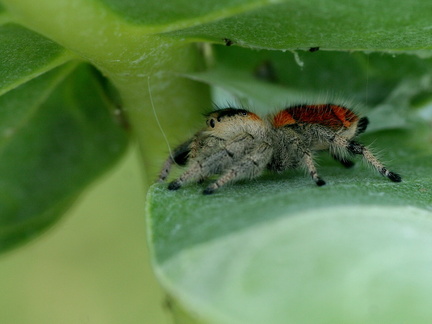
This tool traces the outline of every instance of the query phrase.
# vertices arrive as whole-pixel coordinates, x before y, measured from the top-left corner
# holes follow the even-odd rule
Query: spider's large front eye
[[[215,127],[215,123],[214,119],[210,119],[209,124],[213,129]]]

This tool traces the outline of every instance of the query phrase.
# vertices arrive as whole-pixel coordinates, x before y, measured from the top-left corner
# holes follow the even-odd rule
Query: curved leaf
[[[306,52],[298,56],[274,51],[249,51],[245,49],[216,46],[216,62],[208,71],[186,74],[190,78],[204,82],[217,89],[216,97],[222,88],[222,98],[214,100],[218,106],[240,105],[264,114],[295,104],[331,102],[344,105],[370,117],[371,123],[368,128],[368,132],[398,127],[407,127],[418,121],[419,115],[416,110],[411,110],[410,106],[423,106],[432,100],[432,60],[419,58],[412,55],[401,55],[397,56],[378,54],[331,52],[310,53]],[[297,64],[300,59],[301,65]]]
[[[0,97],[0,251],[8,249],[35,236],[56,221],[87,184],[115,162],[124,150],[126,145],[126,135],[114,121],[109,109],[111,105],[99,84],[94,70],[85,65],[75,68],[75,65],[66,65],[53,70],[15,89]]]
[[[212,196],[202,196],[202,185],[193,185],[173,193],[160,185],[153,186],[149,194],[148,213],[155,264],[159,278],[174,300],[201,319],[200,323],[325,323],[334,322],[355,323],[359,322],[402,323],[410,317],[417,323],[427,323],[421,318],[429,318],[432,314],[428,306],[432,301],[429,292],[432,282],[432,277],[427,269],[432,263],[432,258],[428,246],[432,231],[432,202],[430,184],[432,180],[431,149],[422,150],[431,134],[429,129],[412,133],[389,131],[379,133],[379,144],[391,154],[398,171],[402,173],[404,181],[398,184],[392,183],[363,167],[346,170],[328,160],[319,168],[328,185],[319,188],[306,176],[298,172],[291,172],[282,176],[269,175],[255,181],[237,183]],[[422,148],[417,147],[421,138]],[[373,314],[369,307],[376,307]]]
[[[9,23],[0,26],[0,61],[0,95],[24,83],[53,68],[62,64],[71,59],[72,55],[59,45],[50,40],[16,24]]]
[[[162,4],[156,0],[152,0],[144,2],[135,0],[128,0],[124,1],[114,0],[100,0],[100,2],[106,5],[120,16],[127,20],[136,24],[147,25],[154,25],[162,29],[164,27],[171,29],[175,26],[190,24],[196,24],[196,21],[206,21],[210,19],[217,19],[237,12],[241,12],[283,1],[255,0],[224,0],[215,2],[211,1],[202,1],[172,0],[166,1]]]
[[[414,51],[421,53],[425,50],[430,50],[432,45],[430,34],[429,14],[432,9],[432,4],[419,0],[404,2],[389,0],[377,2],[372,0],[357,1],[354,3],[337,0],[326,1],[315,0],[307,2],[303,1],[263,2],[259,8],[232,13],[200,24],[190,24],[190,27],[174,31],[167,35],[178,38],[186,37],[202,41],[212,41],[221,43],[224,38],[230,39],[232,43],[245,47],[249,47],[269,49],[303,49],[307,50],[312,47],[318,47],[329,50],[335,50]],[[197,7],[201,4],[194,2]]]
[[[432,301],[428,292],[432,283],[432,276],[425,270],[432,262],[427,246],[432,228],[432,197],[430,188],[432,165],[431,133],[430,120],[420,118],[412,106],[419,94],[427,102],[431,102],[431,61],[407,56],[398,57],[358,54],[313,53],[302,55],[303,67],[298,67],[291,56],[262,52],[256,54],[226,47],[217,52],[217,63],[208,71],[189,75],[194,78],[223,89],[247,105],[263,113],[276,110],[283,102],[315,101],[330,88],[339,94],[339,100],[349,101],[348,96],[365,100],[369,105],[372,130],[360,141],[380,149],[390,169],[402,174],[403,183],[391,183],[361,164],[352,169],[344,169],[325,154],[320,155],[319,172],[328,184],[319,188],[301,171],[291,171],[282,175],[268,174],[257,180],[236,183],[211,196],[201,195],[204,185],[190,185],[176,192],[168,191],[165,185],[154,185],[148,194],[148,210],[150,239],[156,271],[164,287],[172,297],[175,312],[199,323],[356,323],[360,322],[403,323],[411,318],[420,323],[432,315],[428,306]],[[264,61],[267,68],[276,67],[269,81],[256,71]],[[337,63],[346,62],[337,70]]]
[[[229,0],[215,2],[201,1],[165,1],[162,6],[158,1],[120,0],[100,0],[125,20],[142,25],[152,25],[161,31],[169,32],[167,35],[180,39],[189,38],[195,40],[222,43],[224,39],[230,39],[233,43],[241,46],[271,49],[289,49],[317,47],[334,50],[369,50],[422,51],[431,48],[429,14],[432,9],[431,3],[419,0],[404,2],[388,0],[378,2],[371,0],[356,1],[355,4],[338,0],[324,1],[317,0],[307,1],[260,0]]]
[[[321,51],[311,52],[254,51],[244,48],[220,46],[214,46],[214,64],[206,71],[187,74],[195,79],[224,89],[234,94],[246,104],[256,104],[260,110],[279,107],[291,103],[297,103],[303,101],[340,99],[353,102],[360,102],[372,107],[385,101],[392,92],[396,91],[401,81],[415,81],[419,83],[415,88],[415,93],[429,90],[428,76],[432,74],[432,59],[426,59],[411,55],[388,55],[381,53],[370,53],[354,52],[350,53]],[[275,87],[265,90],[270,85],[279,86],[279,91]],[[403,91],[402,95],[409,95]],[[269,90],[272,95],[268,95]]]

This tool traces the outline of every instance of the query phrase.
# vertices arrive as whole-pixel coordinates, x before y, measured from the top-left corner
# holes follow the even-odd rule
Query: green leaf
[[[152,187],[148,197],[148,213],[154,261],[161,282],[174,299],[191,314],[196,314],[202,323],[324,323],[335,322],[354,323],[363,322],[402,323],[410,319],[417,323],[426,323],[432,314],[429,306],[432,301],[429,292],[432,285],[432,277],[427,270],[432,264],[429,248],[432,231],[432,202],[430,184],[432,180],[432,149],[423,149],[432,135],[429,128],[418,132],[392,131],[380,132],[376,145],[386,150],[386,157],[398,162],[388,166],[403,175],[403,183],[392,183],[363,166],[358,166],[352,170],[346,170],[328,160],[321,164],[321,173],[328,184],[319,188],[304,174],[294,171],[280,176],[268,175],[255,181],[237,183],[212,196],[202,196],[203,185],[191,185],[177,192],[169,192],[163,184]]]
[[[157,29],[168,32],[167,35],[180,39],[189,38],[195,40],[216,42],[221,43],[226,37],[239,46],[272,49],[288,49],[318,47],[334,50],[364,50],[369,49],[406,51],[431,49],[432,45],[430,34],[430,13],[432,9],[432,3],[419,0],[404,2],[393,0],[378,1],[370,0],[356,1],[355,4],[338,0],[323,1],[317,0],[304,1],[260,0],[229,0],[213,2],[205,1],[164,1],[163,6],[156,0],[143,2],[138,0],[100,0],[106,5],[123,18],[133,23],[147,26],[152,25]]]
[[[429,14],[432,9],[432,3],[420,0],[413,0],[402,3],[396,0],[361,0],[354,3],[338,0],[285,1],[281,0],[226,0],[217,2],[176,0],[164,1],[163,6],[156,0],[147,1],[133,0],[105,0],[93,1],[75,0],[74,5],[64,0],[55,2],[46,0],[35,3],[28,0],[2,0],[6,8],[15,14],[15,18],[32,27],[99,65],[99,67],[114,69],[119,66],[126,68],[131,62],[135,67],[153,52],[154,46],[163,53],[162,43],[175,43],[179,45],[199,41],[224,43],[224,39],[230,39],[233,44],[241,47],[284,50],[308,49],[312,47],[319,47],[325,50],[335,50],[352,51],[356,50],[406,52],[429,56],[432,45]],[[57,19],[40,19],[48,13],[54,15]],[[68,28],[71,24],[75,26],[85,26],[85,28]],[[140,48],[141,56],[134,52]]]
[[[9,23],[11,24],[0,25],[0,56],[2,59],[0,62],[0,95],[37,76],[58,66],[71,59],[72,55],[59,45],[48,39],[18,25]]]
[[[411,55],[401,55],[397,56],[378,54],[332,52],[304,53],[297,55],[271,51],[250,51],[239,48],[229,48],[218,46],[215,51],[216,63],[207,71],[187,74],[190,78],[207,83],[215,89],[216,104],[222,106],[230,105],[244,106],[257,112],[265,114],[293,104],[331,102],[344,105],[362,114],[367,114],[371,121],[368,132],[399,127],[405,128],[414,124],[427,115],[424,111],[409,109],[412,107],[427,106],[432,99],[432,59],[424,59]]]
[[[424,145],[431,133],[423,127],[422,132],[390,131],[380,132],[378,137],[371,135],[361,141],[366,143],[376,139],[375,145],[385,150],[387,159],[399,161],[389,165],[389,169],[394,169],[403,175],[404,181],[400,184],[394,184],[376,174],[370,169],[360,164],[353,169],[345,169],[324,154],[320,155],[320,169],[323,177],[329,182],[328,186],[317,188],[310,178],[301,171],[292,171],[282,175],[269,174],[257,181],[244,181],[225,188],[215,196],[202,196],[201,192],[205,185],[190,185],[176,192],[167,191],[165,186],[157,185],[153,188],[150,201],[151,205],[153,238],[157,260],[163,260],[183,250],[187,245],[209,240],[213,237],[221,236],[223,232],[236,231],[238,227],[252,226],[255,222],[266,221],[270,218],[277,217],[281,213],[294,213],[300,210],[342,205],[379,205],[414,206],[428,209],[432,200],[428,186],[431,177],[429,172],[432,167],[429,162],[432,152],[430,146],[423,150],[417,140],[422,139]],[[194,228],[202,229],[207,226],[218,227],[218,231],[199,231]],[[182,226],[182,231],[175,231],[178,226]],[[286,201],[275,203],[279,198]],[[178,220],[183,220],[186,224],[180,224]],[[181,206],[175,200],[183,201]],[[193,236],[188,230],[196,232]],[[261,218],[266,213],[265,219]]]
[[[154,25],[160,28],[166,27],[171,29],[178,24],[193,23],[194,20],[211,19],[216,19],[223,15],[231,15],[236,12],[248,10],[267,5],[271,2],[268,1],[234,0],[226,0],[214,2],[212,1],[206,1],[194,2],[186,0],[170,0],[166,1],[162,4],[157,0],[152,0],[144,2],[135,0],[127,0],[123,1],[115,0],[100,0],[100,1],[126,20],[136,24],[147,25]]]
[[[168,35],[177,38],[182,38],[186,37],[197,40],[219,42],[226,38],[231,40],[233,44],[245,47],[272,49],[303,49],[307,50],[312,47],[318,47],[329,50],[363,50],[386,51],[390,50],[401,51],[416,51],[420,53],[431,49],[432,43],[430,36],[430,12],[432,12],[432,3],[419,0],[412,0],[404,3],[394,0],[376,1],[370,0],[356,1],[355,3],[337,0],[324,1],[313,0],[311,1],[269,1],[255,2],[254,8],[244,6],[245,10],[227,10],[217,17],[212,17],[206,21],[202,18],[199,24],[190,23],[188,27],[168,33]],[[195,6],[202,5],[194,1]]]
[[[432,100],[431,61],[411,56],[392,56],[340,53],[304,53],[301,57],[302,67],[298,66],[292,56],[268,52],[248,52],[242,49],[224,48],[216,51],[216,64],[208,71],[190,74],[190,77],[220,88],[237,100],[261,113],[271,112],[290,103],[321,100],[362,101],[369,105],[358,110],[369,110],[372,131],[361,138],[362,142],[382,151],[382,160],[387,162],[389,169],[402,174],[403,183],[391,183],[360,163],[352,169],[344,169],[325,154],[319,156],[319,171],[328,184],[319,188],[302,171],[294,170],[281,175],[267,174],[258,180],[237,182],[212,196],[201,195],[204,185],[189,185],[176,192],[167,191],[166,185],[154,185],[147,196],[150,240],[156,270],[162,284],[173,299],[174,311],[184,323],[193,320],[198,323],[371,323],[403,323],[411,319],[417,323],[426,323],[431,316],[429,290],[432,285],[432,276],[425,270],[432,262],[427,246],[432,232],[431,160],[432,156],[430,119],[424,119],[413,106],[420,95],[426,107]],[[339,95],[326,95],[331,88]],[[268,71],[260,73],[263,63]]]
[[[156,186],[150,191],[149,218],[156,272],[183,316],[183,322],[224,323],[278,323],[292,317],[294,323],[309,322],[350,322],[352,318],[367,321],[367,311],[378,305],[378,317],[388,322],[396,309],[415,320],[425,312],[421,302],[429,302],[428,276],[416,271],[430,268],[423,249],[429,243],[430,191],[430,128],[419,124],[417,131],[407,117],[417,118],[417,111],[407,109],[417,100],[428,102],[430,98],[430,62],[421,63],[409,78],[414,61],[407,59],[406,70],[391,78],[397,64],[381,65],[391,60],[361,55],[351,57],[331,54],[313,53],[321,65],[330,66],[327,76],[307,70],[307,75],[290,61],[286,70],[281,60],[278,84],[270,84],[254,79],[251,67],[241,67],[242,60],[253,56],[249,50],[244,56],[232,49],[236,46],[290,50],[318,47],[322,50],[401,52],[430,56],[430,3],[418,0],[406,2],[361,0],[354,3],[343,1],[230,1],[216,2],[170,1],[160,4],[155,1],[121,0],[60,0],[56,1],[2,0],[13,18],[55,41],[96,65],[118,88],[132,125],[145,154],[147,169],[158,167],[157,159],[165,149],[164,135],[174,142],[194,130],[193,121],[209,106],[206,89],[178,76],[183,75],[229,91],[244,102],[259,103],[261,111],[269,111],[279,105],[285,90],[291,94],[290,99],[317,94],[322,88],[343,90],[343,101],[351,92],[355,99],[365,101],[367,108],[376,107],[370,115],[376,131],[383,130],[362,139],[366,144],[376,140],[375,146],[384,149],[390,167],[404,176],[405,183],[393,184],[359,166],[353,170],[344,170],[324,158],[320,169],[329,186],[317,189],[306,176],[294,171],[280,177],[268,175],[256,181],[239,183],[211,197],[202,197],[200,185],[190,186],[177,193],[167,192],[166,187]],[[192,43],[198,41],[224,43],[225,38],[233,45],[225,53],[233,58],[231,66],[227,63],[200,75],[194,73],[202,68],[201,58],[212,59],[207,47],[196,48]],[[373,273],[393,272],[400,257],[391,247],[401,248],[393,242],[407,243],[401,259],[400,286],[387,284],[386,280],[400,277],[373,277]],[[383,284],[377,293],[362,293],[372,277]],[[409,273],[415,273],[413,291],[402,290],[408,286]],[[392,256],[383,269],[377,261],[388,254]],[[409,263],[412,251],[420,251],[420,259]],[[358,269],[366,276],[346,276]],[[410,311],[411,305],[419,305],[419,315]],[[313,320],[304,319],[303,314],[317,317]],[[406,130],[393,130],[395,126],[404,126]],[[370,255],[379,256],[370,261],[366,258]],[[214,60],[224,61],[218,53]],[[303,69],[311,69],[306,61]],[[419,221],[410,222],[417,215]]]
[[[200,111],[207,109],[210,103],[204,88],[185,81],[179,76],[202,70],[202,60],[208,56],[190,43],[201,40],[222,43],[224,38],[231,38],[234,45],[246,47],[294,50],[318,46],[322,49],[389,51],[407,52],[428,55],[430,47],[428,10],[431,4],[418,0],[402,4],[393,0],[377,1],[361,0],[354,5],[341,1],[331,0],[324,4],[320,1],[270,1],[234,0],[211,3],[203,1],[169,1],[160,6],[156,1],[120,0],[105,0],[93,1],[77,0],[73,2],[61,0],[57,1],[1,0],[16,21],[32,28],[95,64],[118,88],[136,135],[143,149],[146,168],[154,175],[154,160],[159,159],[166,150],[163,137],[154,117],[153,111],[159,112],[160,123],[170,142],[176,142],[176,137],[169,134],[174,127],[180,132],[186,132],[195,121]],[[151,88],[154,98],[153,106],[148,93]],[[56,19],[44,19],[45,15]],[[185,109],[189,112],[178,114]]]
[[[24,242],[37,235],[61,217],[64,212],[83,189],[87,185],[115,162],[124,151],[127,141],[125,133],[113,119],[112,107],[99,83],[99,78],[93,69],[86,65],[69,64],[53,70],[15,89],[0,97],[0,191],[0,251],[6,250]]]
[[[214,53],[214,64],[206,71],[188,74],[193,78],[224,89],[230,92],[235,92],[236,96],[247,104],[258,102],[258,107],[269,110],[269,105],[281,105],[298,101],[335,99],[349,100],[355,102],[362,102],[371,107],[384,101],[402,82],[424,79],[432,73],[432,59],[424,59],[411,55],[386,55],[382,53],[369,53],[355,52],[351,53],[319,51],[311,52],[253,51],[248,49],[236,47],[216,46]],[[260,88],[270,85],[283,85],[279,90],[274,87],[266,91]],[[268,96],[267,91],[272,91],[272,96]],[[416,94],[422,90],[416,88]]]

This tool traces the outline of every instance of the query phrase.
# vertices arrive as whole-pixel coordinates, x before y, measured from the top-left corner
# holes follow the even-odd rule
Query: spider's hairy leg
[[[188,182],[192,182],[193,180],[200,179],[204,178],[203,172],[203,168],[202,164],[198,161],[194,161],[190,166],[187,171],[182,174],[179,178],[169,183],[168,188],[170,190],[177,190],[183,185]]]
[[[183,143],[174,149],[174,150],[166,160],[164,163],[162,168],[159,174],[158,181],[162,182],[166,180],[170,172],[171,168],[174,163],[180,165],[184,165],[187,163],[189,154],[190,152],[190,146],[191,144],[194,140],[194,138],[191,139]]]
[[[314,163],[312,156],[312,154],[309,150],[305,150],[305,152],[303,156],[303,162],[312,178],[318,186],[322,186],[326,184],[324,180],[322,180],[318,174],[317,170]]]
[[[337,152],[332,152],[331,155],[334,159],[343,165],[344,167],[349,168],[353,167],[356,164],[351,160],[350,160],[344,156],[341,155],[336,153]],[[367,117],[364,117],[360,118],[356,126],[354,136],[357,136],[365,132],[366,129],[369,123],[369,121]]]
[[[346,152],[352,155],[361,155],[365,161],[369,164],[381,174],[389,179],[394,182],[401,182],[401,176],[394,172],[389,171],[373,154],[369,149],[362,144],[358,142],[351,139],[353,137],[345,137],[340,135],[328,128],[317,125],[315,129],[319,134],[321,139],[328,143],[330,152],[340,152],[336,155],[343,157],[342,153]],[[367,125],[367,119],[364,119],[362,127],[365,129]]]
[[[253,138],[250,134],[242,133],[229,140],[227,144],[220,145],[218,149],[213,145],[204,146],[202,150],[195,159],[192,160],[187,171],[182,174],[179,178],[171,182],[168,187],[169,190],[176,190],[185,184],[190,182],[202,180],[213,174],[220,174],[226,167],[226,165],[232,165],[234,161],[238,158],[238,155],[243,154],[248,146],[251,146],[253,142]],[[210,137],[206,143],[210,144],[210,142],[221,141],[211,137]]]
[[[394,182],[401,182],[402,180],[400,175],[394,172],[390,171],[375,157],[369,149],[362,144],[358,142],[354,141],[348,141],[345,139],[343,139],[347,142],[342,144],[346,146],[346,148],[350,153],[355,154],[362,155],[363,159],[371,165],[382,175]]]
[[[325,181],[319,177],[313,158],[313,154],[309,146],[305,141],[306,136],[301,136],[302,132],[300,130],[289,127],[278,128],[274,137],[274,158],[272,162],[273,165],[270,165],[270,169],[277,171],[283,171],[289,169],[296,168],[299,163],[304,166],[316,184],[319,186],[325,185]]]
[[[270,160],[272,152],[271,146],[267,143],[263,142],[257,146],[249,153],[235,163],[229,168],[214,182],[209,185],[202,193],[207,195],[212,194],[217,190],[228,183],[234,181],[246,178],[254,178],[260,175],[266,167]]]
[[[223,148],[210,155],[202,157],[198,157],[191,162],[189,168],[177,179],[169,183],[168,190],[178,190],[182,186],[187,183],[195,181],[199,182],[203,180],[213,173],[219,168],[226,158],[230,156],[230,152]]]

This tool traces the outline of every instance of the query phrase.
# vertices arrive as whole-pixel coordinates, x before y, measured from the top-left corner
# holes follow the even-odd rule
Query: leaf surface
[[[318,47],[329,50],[363,50],[386,51],[390,50],[403,52],[415,51],[422,53],[431,49],[430,26],[429,14],[432,9],[432,4],[419,0],[401,3],[395,0],[389,0],[377,2],[372,0],[355,1],[355,3],[337,0],[325,1],[313,0],[311,1],[269,1],[255,2],[256,7],[238,11],[232,10],[204,23],[196,24],[191,23],[189,27],[173,31],[169,35],[178,38],[186,37],[198,40],[209,40],[222,43],[223,39],[230,39],[232,43],[244,47],[249,47],[269,49],[302,49],[307,50],[312,47]],[[199,7],[198,1],[193,4]]]
[[[221,89],[234,100],[261,113],[275,111],[283,102],[296,103],[303,99],[314,102],[327,97],[349,103],[351,96],[367,103],[360,111],[369,111],[371,130],[359,140],[366,144],[372,143],[390,169],[403,175],[403,183],[392,183],[361,163],[346,170],[324,153],[318,156],[320,174],[327,182],[327,186],[317,187],[309,177],[298,169],[279,175],[269,173],[256,180],[239,182],[224,188],[212,196],[201,195],[206,184],[189,185],[173,193],[160,183],[150,189],[148,200],[149,227],[155,267],[162,283],[177,303],[198,323],[356,323],[360,322],[403,323],[413,318],[420,323],[431,316],[429,290],[432,285],[432,276],[426,270],[432,262],[428,244],[432,233],[431,150],[431,119],[424,118],[431,102],[430,61],[411,57],[398,57],[358,54],[333,54],[333,62],[330,53],[302,55],[303,67],[297,66],[293,58],[271,53],[249,53],[225,48],[216,54],[222,58],[208,71],[189,75]],[[285,65],[285,69],[275,69],[271,79],[256,73],[263,62],[272,67]],[[328,89],[334,89],[338,96],[325,94]],[[337,62],[350,62],[342,67],[337,71]],[[332,63],[318,65],[323,60]],[[421,101],[423,109],[415,106]],[[402,61],[403,68],[396,70]],[[229,51],[232,56],[222,56]],[[225,98],[218,103],[223,106]]]
[[[41,74],[71,59],[72,55],[59,45],[50,40],[16,24],[8,23],[0,26],[0,61],[0,95]]]
[[[432,277],[426,269],[432,264],[432,257],[428,247],[432,231],[431,150],[422,151],[409,143],[420,138],[431,141],[430,129],[410,135],[403,131],[385,131],[379,133],[379,142],[394,162],[389,166],[403,174],[403,183],[392,183],[360,165],[348,171],[330,161],[321,164],[321,173],[328,185],[319,188],[306,176],[300,172],[290,172],[282,176],[268,175],[257,180],[235,184],[211,196],[202,196],[203,186],[193,185],[172,193],[162,185],[153,186],[149,194],[148,214],[150,219],[151,241],[157,272],[164,286],[191,314],[196,314],[205,323],[322,323],[335,322],[354,323],[375,321],[378,317],[381,323],[402,323],[410,318],[419,323],[428,323],[422,319],[431,317],[429,289],[432,285]],[[380,305],[372,314],[370,308]],[[394,309],[398,310],[397,321],[394,316]]]
[[[15,89],[0,97],[0,172],[1,176],[0,183],[0,250],[5,250],[23,242],[38,234],[58,219],[86,185],[114,163],[125,149],[127,136],[114,120],[111,105],[98,81],[99,77],[89,66],[70,64],[53,70]]]

